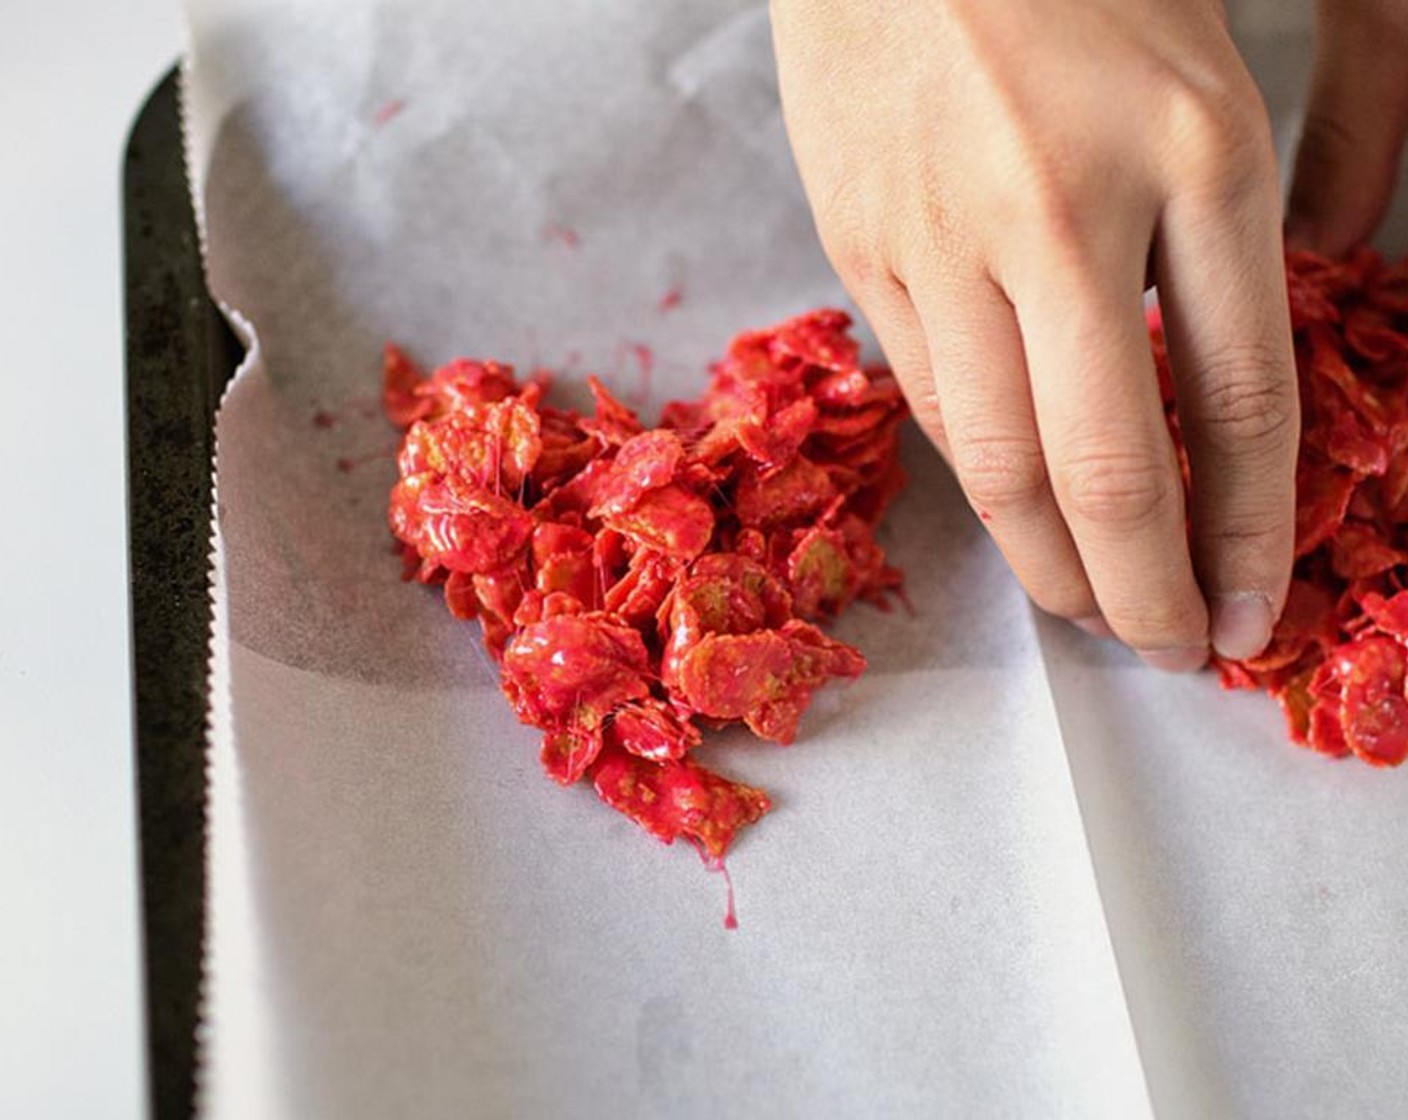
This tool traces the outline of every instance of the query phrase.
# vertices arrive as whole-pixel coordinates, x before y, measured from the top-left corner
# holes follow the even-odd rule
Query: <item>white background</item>
[[[0,1115],[8,1117],[133,1117],[144,1114],[144,1084],[134,787],[130,718],[126,557],[120,164],[128,127],[149,90],[181,50],[183,31],[178,0],[0,0],[0,385],[0,747]]]

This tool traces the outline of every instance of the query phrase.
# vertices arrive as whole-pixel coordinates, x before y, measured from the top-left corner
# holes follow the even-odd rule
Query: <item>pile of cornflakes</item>
[[[817,627],[858,598],[884,606],[901,581],[874,537],[875,526],[904,482],[897,455],[898,427],[907,409],[889,371],[863,367],[844,312],[823,309],[734,340],[699,401],[671,403],[651,429],[593,378],[594,411],[589,417],[545,404],[546,377],[517,381],[510,366],[458,358],[426,376],[392,345],[385,352],[383,401],[388,416],[405,430],[390,507],[390,525],[404,552],[407,578],[440,585],[454,617],[477,620],[500,669],[502,689],[520,720],[543,731],[541,761],[549,777],[567,786],[587,776],[602,800],[666,843],[684,836],[713,864],[721,860],[738,831],[770,809],[765,792],[712,773],[690,757],[705,728],[741,722],[760,738],[790,744],[814,691],[833,678],[854,678],[866,667],[861,653]]]

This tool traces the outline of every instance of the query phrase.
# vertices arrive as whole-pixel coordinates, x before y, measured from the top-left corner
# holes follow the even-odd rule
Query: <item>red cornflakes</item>
[[[486,647],[499,662],[502,688],[520,719],[544,732],[541,757],[546,774],[565,785],[589,775],[600,798],[663,842],[685,837],[716,865],[738,832],[769,809],[766,793],[709,772],[689,756],[702,740],[699,725],[741,722],[762,738],[790,744],[814,691],[833,678],[854,678],[866,667],[862,654],[813,626],[858,598],[883,606],[901,581],[874,537],[875,526],[904,481],[896,453],[904,400],[888,370],[862,368],[845,313],[819,311],[735,339],[699,401],[667,404],[660,427],[648,429],[595,378],[589,381],[596,405],[590,417],[544,404],[541,379],[521,384],[507,365],[458,359],[426,376],[394,345],[385,349],[383,402],[389,419],[406,429],[388,516],[410,579],[440,584],[453,616],[480,621]],[[1380,326],[1365,320],[1361,333],[1377,340]]]
[[[1341,262],[1306,253],[1289,253],[1287,270],[1303,419],[1297,477],[1296,567],[1287,604],[1266,651],[1244,662],[1215,661],[1225,687],[1266,690],[1282,704],[1292,740],[1333,757],[1353,755],[1374,766],[1396,766],[1408,759],[1408,592],[1408,382],[1408,262],[1391,265],[1367,248]],[[1179,438],[1161,332],[1156,320],[1151,327],[1172,432]]]

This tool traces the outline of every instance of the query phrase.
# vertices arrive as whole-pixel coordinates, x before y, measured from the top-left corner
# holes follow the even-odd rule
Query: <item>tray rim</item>
[[[209,588],[215,411],[243,350],[209,296],[185,167],[178,61],[160,78],[134,118],[124,150],[122,187],[128,548],[134,745],[139,829],[142,960],[149,1114],[157,1120],[172,1120],[194,1114],[198,1061],[197,1039],[205,931],[206,761],[211,623]]]

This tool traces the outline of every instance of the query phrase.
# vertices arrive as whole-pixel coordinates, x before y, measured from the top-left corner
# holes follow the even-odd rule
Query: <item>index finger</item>
[[[1282,608],[1291,575],[1295,517],[1295,466],[1300,429],[1299,402],[1287,299],[1279,197],[1269,136],[1247,153],[1247,161],[1231,189],[1192,191],[1176,196],[1166,206],[1158,239],[1156,273],[1183,436],[1191,468],[1192,553],[1195,571],[1209,605],[1211,643],[1221,656],[1251,658],[1264,648]]]
[[[1056,497],[1076,544],[1101,611],[1118,637],[1158,668],[1182,670],[1196,669],[1206,659],[1208,622],[1204,599],[1196,582],[1188,548],[1182,482],[1159,394],[1141,301],[1145,254],[1137,237],[1120,238],[1114,254],[1099,254],[1083,267],[1059,270],[1045,283],[1029,283],[1017,298],[1038,424]]]

